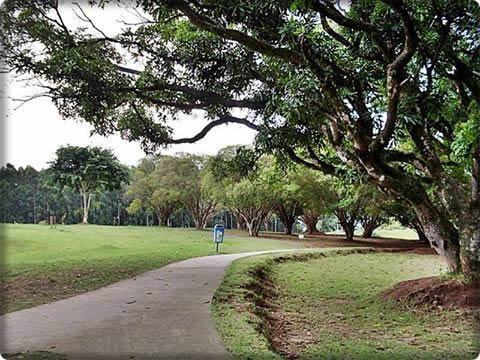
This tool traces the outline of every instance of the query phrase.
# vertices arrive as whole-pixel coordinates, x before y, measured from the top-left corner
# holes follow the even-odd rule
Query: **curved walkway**
[[[213,326],[209,311],[210,302],[215,291],[222,279],[225,270],[234,260],[248,256],[279,251],[279,250],[200,257],[174,263],[127,280],[121,281],[97,290],[48,304],[7,314],[0,318],[1,334],[0,353],[14,353],[26,351],[51,351],[67,355],[67,359],[213,359],[228,359],[229,355],[224,348]]]

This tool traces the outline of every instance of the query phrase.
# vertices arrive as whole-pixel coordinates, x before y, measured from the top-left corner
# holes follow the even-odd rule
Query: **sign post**
[[[216,224],[213,229],[213,234],[214,240],[216,247],[216,252],[218,252],[220,243],[223,243],[224,237],[224,233],[225,229],[223,225],[217,224]]]

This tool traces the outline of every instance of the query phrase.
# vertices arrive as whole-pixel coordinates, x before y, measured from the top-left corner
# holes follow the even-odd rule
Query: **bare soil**
[[[384,299],[392,299],[403,304],[416,307],[428,306],[429,307],[468,309],[480,309],[480,283],[467,283],[457,279],[443,279],[436,277],[429,277],[400,282],[383,294]]]
[[[300,242],[305,246],[309,248],[326,247],[363,247],[386,248],[417,249],[431,249],[428,243],[417,240],[411,240],[391,238],[373,237],[371,238],[355,237],[353,241],[346,240],[344,235],[326,234],[319,233],[309,234],[305,234],[304,239],[299,239],[297,235],[288,235],[270,232],[261,232],[259,237],[280,240],[295,241]]]

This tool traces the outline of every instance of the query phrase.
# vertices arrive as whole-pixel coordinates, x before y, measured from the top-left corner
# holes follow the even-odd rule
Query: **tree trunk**
[[[424,243],[429,244],[429,241],[426,235],[423,230],[419,229],[417,230],[416,230],[419,241]]]
[[[297,217],[300,213],[300,207],[298,204],[294,204],[286,205],[281,204],[276,206],[274,210],[276,214],[280,219],[283,224],[285,229],[284,233],[287,235],[292,235],[292,229]]]
[[[364,230],[363,231],[362,237],[365,238],[370,238],[373,236],[373,232],[379,227],[383,224],[380,217],[376,216],[366,216],[362,219],[361,223]]]
[[[340,222],[340,224],[345,233],[346,240],[351,241],[353,241],[354,237],[354,224],[350,222]]]
[[[292,221],[291,217],[286,219],[282,220],[282,222],[284,225],[284,234],[288,235],[292,235],[292,231],[295,220]]]
[[[307,232],[308,234],[312,234],[318,231],[316,227],[317,223],[318,223],[319,215],[315,213],[305,212],[301,217],[301,219],[305,224],[307,228]]]
[[[362,238],[371,238],[373,235],[374,230],[378,227],[367,227],[369,226],[365,227],[363,232],[362,234]]]
[[[208,219],[202,218],[195,219],[194,217],[194,221],[195,227],[197,230],[202,230],[206,228],[207,220]]]
[[[444,258],[451,271],[456,272],[461,271],[459,234],[457,230],[446,216],[431,205],[432,204],[428,200],[421,204],[413,204],[415,210],[424,230],[424,232],[429,241],[431,246]]]
[[[157,216],[160,227],[161,226],[167,227],[168,225],[169,214],[162,213]]]
[[[237,224],[237,229],[244,231],[248,230],[247,229],[247,225],[245,221],[242,216],[241,216],[237,214],[236,216]]]
[[[83,211],[82,224],[88,224],[89,208],[90,208],[91,194],[84,192],[82,192],[82,199]]]
[[[357,218],[355,215],[347,213],[346,211],[342,210],[336,210],[335,214],[345,234],[346,240],[351,241],[353,241],[355,227],[356,221],[357,223]]]
[[[246,225],[250,236],[257,237],[258,237],[261,225],[261,221],[256,220],[258,219],[254,219],[250,221],[246,221]]]
[[[460,228],[460,238],[461,248],[460,257],[463,273],[469,278],[475,281],[480,281],[480,203],[477,208],[471,208],[469,214],[465,214],[465,218]]]

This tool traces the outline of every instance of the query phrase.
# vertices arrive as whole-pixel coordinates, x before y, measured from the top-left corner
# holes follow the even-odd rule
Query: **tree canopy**
[[[43,87],[65,117],[80,118],[91,123],[99,134],[118,132],[126,139],[141,141],[145,148],[152,150],[164,145],[198,141],[214,127],[228,123],[240,123],[258,131],[256,150],[287,157],[304,166],[337,176],[347,177],[353,170],[383,190],[396,196],[414,209],[432,245],[446,260],[452,270],[461,270],[473,276],[480,274],[480,115],[480,23],[480,8],[474,0],[411,0],[353,1],[346,7],[332,0],[236,1],[139,0],[135,4],[141,12],[138,24],[127,26],[117,36],[107,36],[79,6],[76,13],[87,26],[71,30],[64,21],[57,1],[6,0],[1,11],[3,55],[9,69],[43,78]],[[188,138],[174,139],[165,119],[182,112],[187,113],[201,110],[210,121],[204,129]],[[93,7],[114,2],[91,0]]]
[[[121,187],[123,183],[128,181],[129,177],[128,169],[118,161],[111,151],[95,147],[64,146],[59,148],[56,152],[56,159],[52,161],[48,172],[49,178],[51,183],[79,191],[82,196],[83,204],[83,223],[88,223],[88,216],[91,203],[91,198],[93,193],[98,190],[115,190]]]

